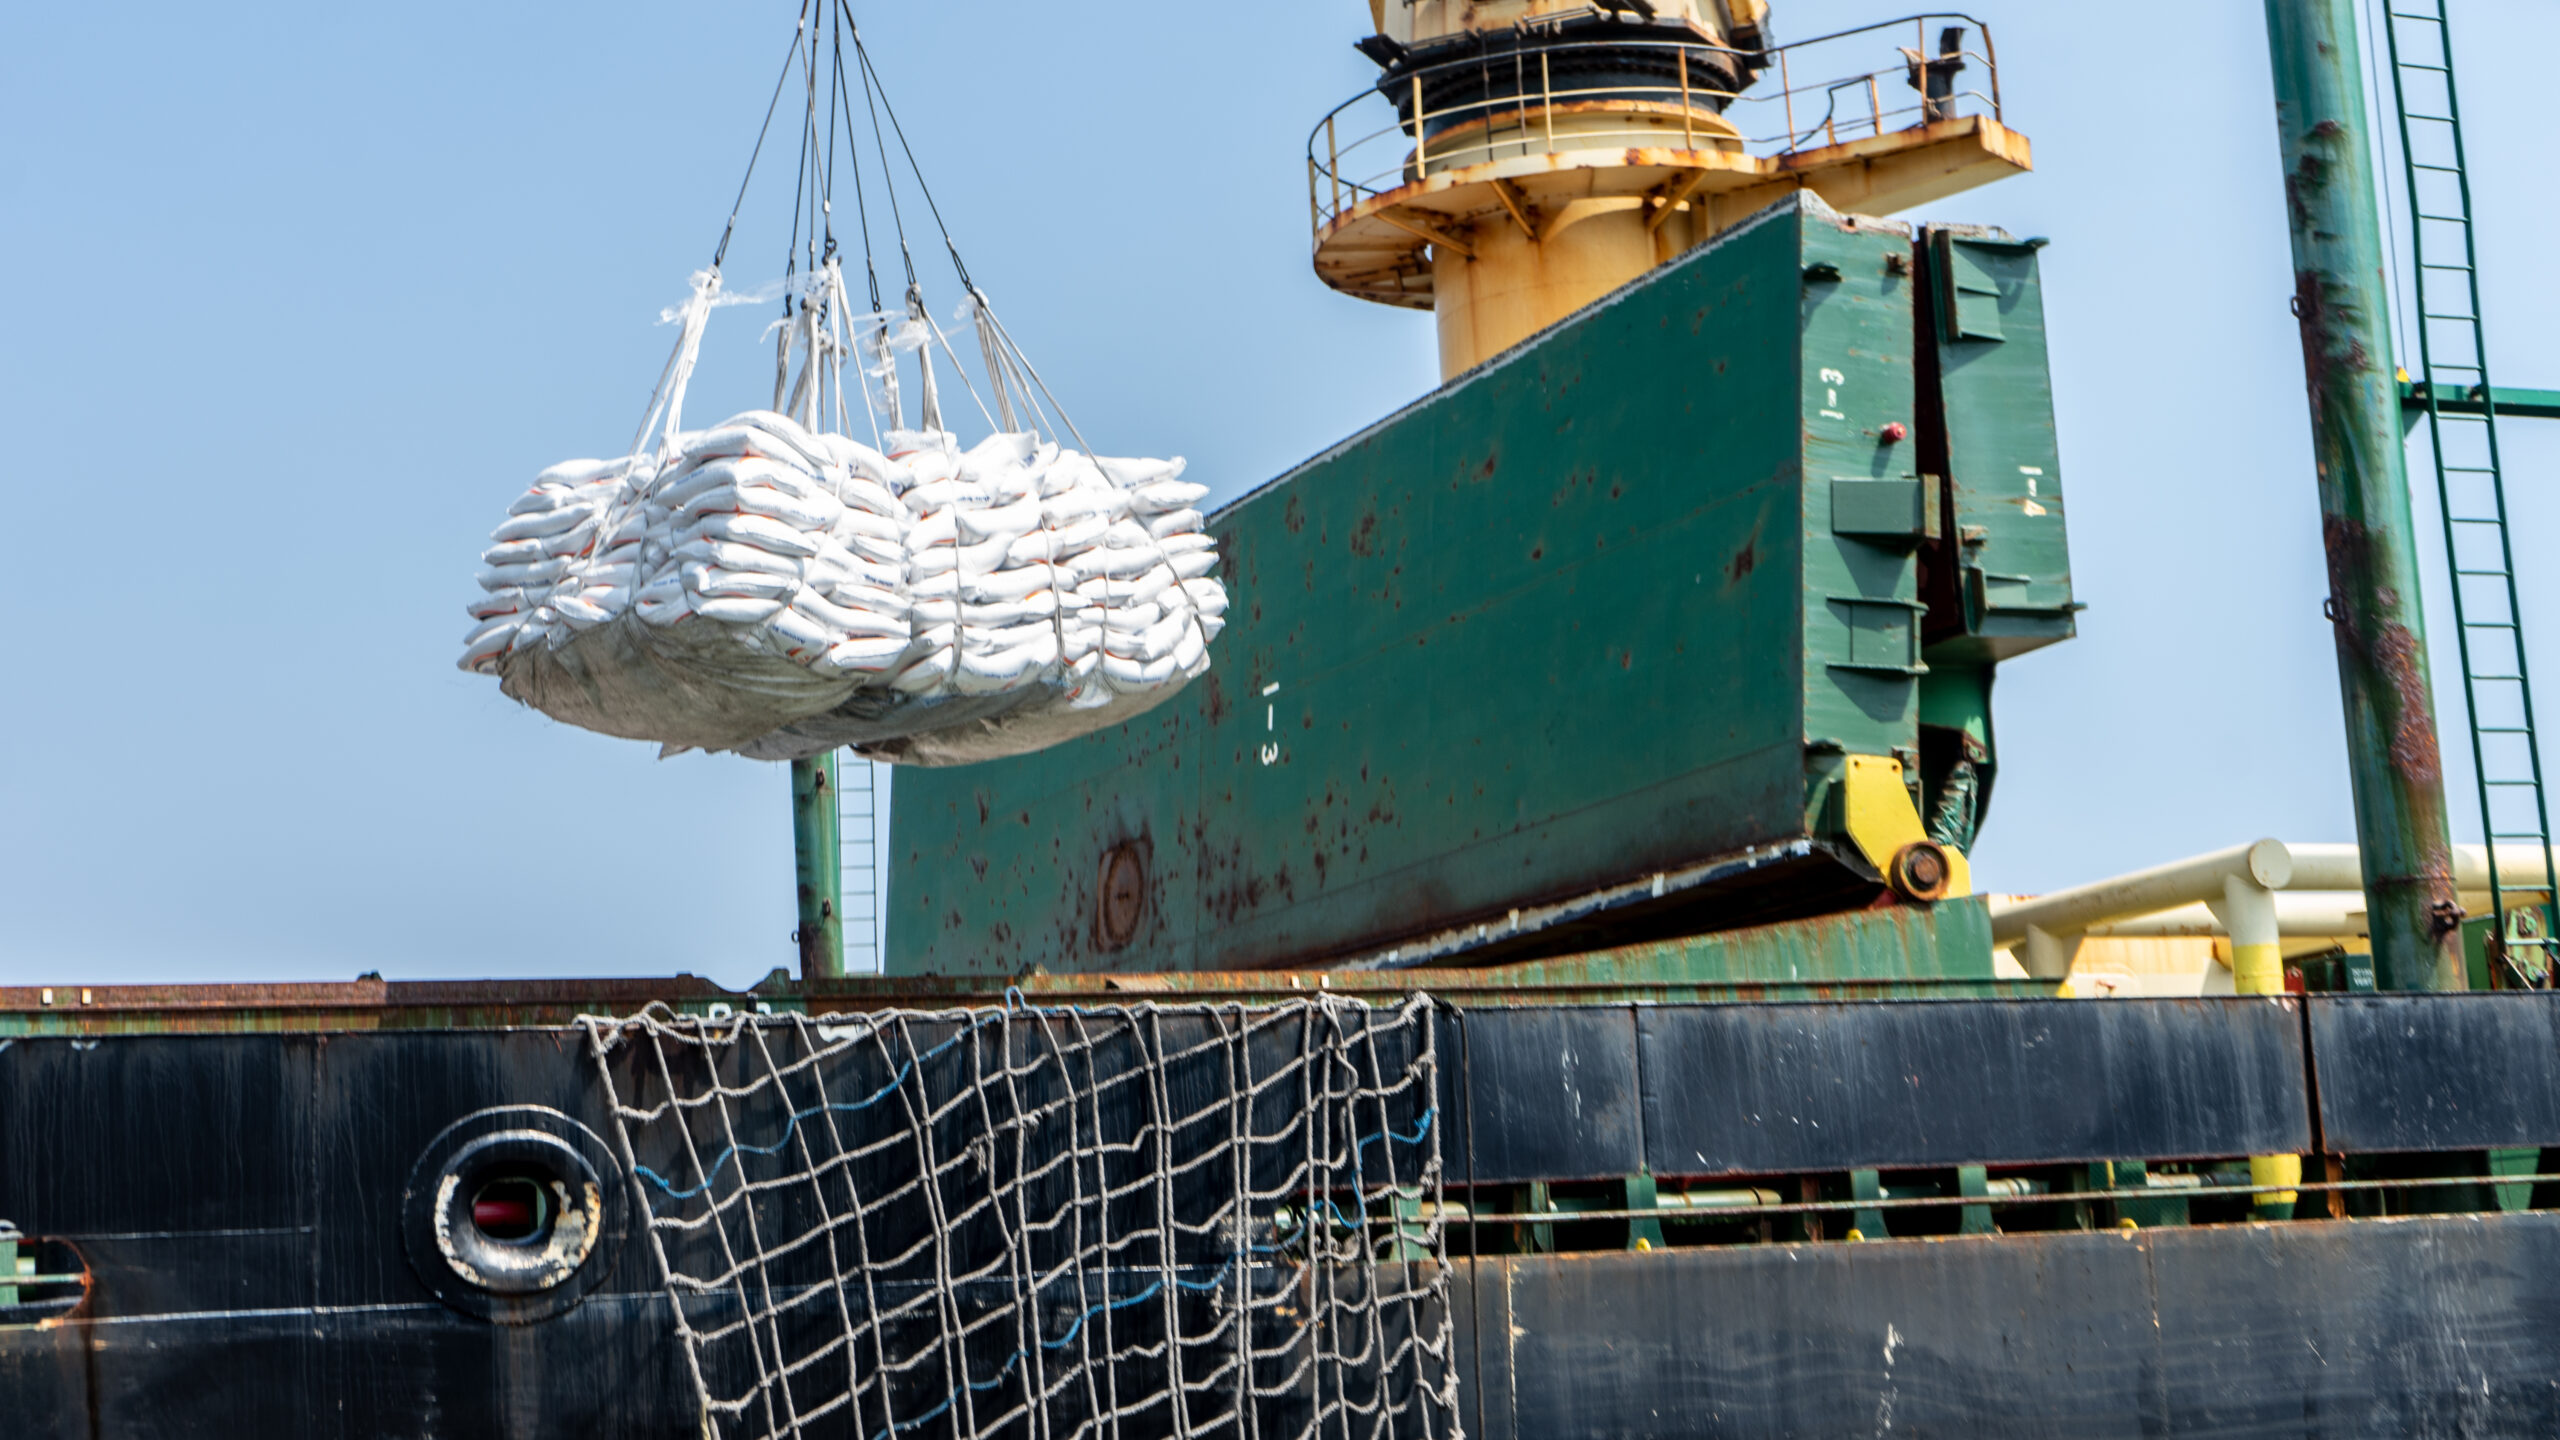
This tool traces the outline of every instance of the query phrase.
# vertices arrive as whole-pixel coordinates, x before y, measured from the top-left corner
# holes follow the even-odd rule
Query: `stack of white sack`
[[[769,412],[748,412],[706,431],[677,435],[658,458],[564,464],[543,473],[494,535],[462,667],[500,677],[506,693],[568,724],[666,745],[793,759],[851,744],[881,759],[940,765],[1023,753],[1120,721],[1156,704],[1203,671],[1227,601],[1196,503],[1206,488],[1180,481],[1181,461],[1097,460],[1020,435],[999,435],[963,453],[948,434],[892,432],[890,456]]]

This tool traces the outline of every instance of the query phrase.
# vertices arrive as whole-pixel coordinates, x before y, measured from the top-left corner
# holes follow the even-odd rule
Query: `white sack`
[[[1095,460],[1024,435],[997,434],[965,451],[950,434],[892,432],[886,454],[840,435],[816,434],[774,412],[748,412],[693,434],[668,426],[664,444],[627,460],[569,462],[546,471],[510,507],[485,558],[462,668],[497,676],[507,693],[567,723],[669,746],[795,759],[847,744],[898,763],[957,764],[1035,750],[1143,713],[1203,670],[1227,600],[1197,502],[1207,489],[1181,480],[1180,460]]]

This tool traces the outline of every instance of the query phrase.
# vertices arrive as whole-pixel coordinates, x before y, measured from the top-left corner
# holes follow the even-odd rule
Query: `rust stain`
[[[2395,765],[2411,778],[2430,784],[2441,783],[2442,769],[2439,740],[2428,707],[2426,682],[2419,672],[2419,647],[2406,628],[2395,624],[2385,627],[2373,657],[2395,693],[2400,713],[2390,746]]]
[[[1738,582],[1751,574],[1755,568],[1757,561],[1755,541],[1747,541],[1743,546],[1725,566],[1725,573],[1728,584]]]
[[[2366,527],[2340,515],[2324,519],[2324,543],[2330,572],[2332,621],[2344,668],[2358,679],[2376,723],[2386,730],[2389,761],[2409,792],[2401,796],[2414,840],[2415,874],[2373,877],[2375,891],[2415,891],[2428,899],[2430,937],[2442,943],[2462,922],[2446,849],[2426,837],[2444,834],[2441,745],[2435,722],[2422,645],[2408,627],[2387,618],[2368,634],[2358,622],[2363,610],[2349,600],[2378,569],[2377,537]],[[2398,612],[2402,598],[2389,586],[2373,588],[2371,609],[2386,615]]]
[[[2374,536],[2367,528],[2341,515],[2324,519],[2324,547],[2328,564],[2337,644],[2350,666],[2380,681],[2389,700],[2390,751],[2395,767],[2412,780],[2430,786],[2442,784],[2442,763],[2421,646],[2406,627],[2394,622],[2384,624],[2378,634],[2366,634],[2357,623],[2358,608],[2350,598],[2379,563]],[[2386,588],[2376,593],[2377,609],[2397,611],[2399,598]]]
[[[1397,801],[1392,780],[1381,782],[1380,792],[1368,808],[1365,818],[1367,824],[1373,827],[1395,824],[1398,820]],[[1362,772],[1364,780],[1368,777],[1365,765]]]
[[[1374,508],[1364,509],[1350,534],[1348,542],[1351,551],[1355,556],[1368,557],[1375,554],[1378,518]]]

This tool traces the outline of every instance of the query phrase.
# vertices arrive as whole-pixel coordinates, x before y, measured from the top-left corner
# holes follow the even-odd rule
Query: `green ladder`
[[[855,975],[878,973],[883,969],[882,954],[878,766],[848,748],[839,754],[838,779],[840,870],[839,899],[846,973]]]
[[[2445,0],[2377,0],[2384,16],[2412,225],[2418,313],[2419,399],[2426,417],[2444,527],[2471,742],[2490,869],[2493,920],[2488,953],[2507,973],[2492,983],[2553,984],[2550,912],[2543,897],[2560,897],[2550,853],[2550,830],[2501,473],[2498,416],[2486,354],[2472,209]]]

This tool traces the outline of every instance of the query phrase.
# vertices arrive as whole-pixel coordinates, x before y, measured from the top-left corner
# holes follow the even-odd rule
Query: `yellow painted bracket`
[[[1843,787],[1844,828],[1853,844],[1880,873],[1890,874],[1894,857],[1907,845],[1929,838],[1905,786],[1902,762],[1889,756],[1847,755]],[[1972,894],[1968,859],[1954,846],[1945,846],[1951,867],[1948,899]]]

